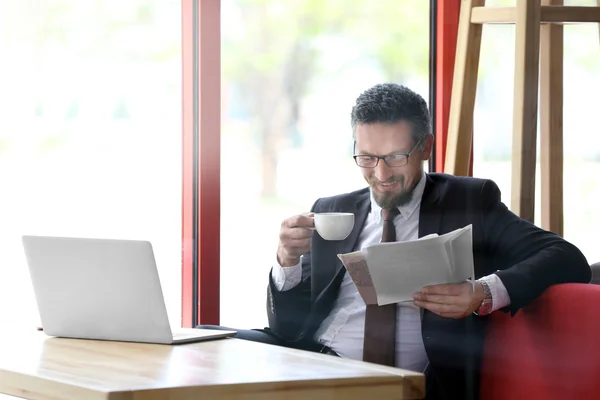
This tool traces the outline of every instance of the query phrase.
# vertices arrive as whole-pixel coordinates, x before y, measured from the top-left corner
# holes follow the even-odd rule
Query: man
[[[300,214],[284,220],[281,227],[277,258],[269,279],[267,306],[270,327],[262,331],[239,332],[241,337],[358,359],[380,362],[367,353],[374,349],[367,339],[384,331],[385,320],[373,317],[383,307],[366,306],[337,256],[381,241],[384,224],[390,224],[394,241],[413,240],[432,233],[443,234],[472,224],[474,265],[477,281],[426,287],[414,294],[414,302],[394,305],[391,313],[392,335],[392,363],[399,367],[427,373],[427,399],[478,399],[480,358],[487,315],[498,310],[514,314],[551,285],[566,282],[590,282],[590,266],[579,250],[561,238],[515,216],[501,201],[498,187],[490,180],[424,173],[423,162],[429,159],[433,142],[428,108],[424,100],[408,88],[394,84],[379,84],[359,95],[352,110],[351,120],[355,147],[355,162],[370,187],[354,192],[317,200],[310,212],[351,212],[355,214],[355,226],[349,237],[342,241],[326,241],[313,231],[314,221],[311,214]],[[376,352],[384,347],[382,341],[374,346]],[[396,215],[383,220],[390,212]]]

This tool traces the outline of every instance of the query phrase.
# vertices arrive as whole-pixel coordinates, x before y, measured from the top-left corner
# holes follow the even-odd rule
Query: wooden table
[[[36,400],[94,400],[98,399],[119,400],[242,399],[246,400],[293,399],[416,399],[424,397],[424,376],[418,373],[325,355],[234,339],[227,339],[175,346],[56,338],[50,338],[41,332],[32,332],[24,335],[0,334],[0,393]]]

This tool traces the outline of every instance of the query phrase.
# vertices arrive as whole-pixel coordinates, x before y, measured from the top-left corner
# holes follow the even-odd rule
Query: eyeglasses
[[[354,155],[353,157],[356,163],[359,167],[366,168],[374,168],[379,164],[379,160],[383,160],[387,166],[392,167],[400,167],[406,165],[408,162],[409,157],[419,145],[421,141],[418,141],[411,149],[408,153],[402,154],[394,154],[383,156],[361,155]]]

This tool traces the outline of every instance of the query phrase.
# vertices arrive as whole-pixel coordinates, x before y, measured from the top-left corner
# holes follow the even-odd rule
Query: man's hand
[[[484,297],[484,292],[482,284],[476,281],[474,282],[465,282],[457,284],[444,284],[428,286],[425,287],[413,295],[414,303],[416,306],[427,309],[434,313],[443,317],[455,318],[456,319],[466,317],[478,309],[482,302]]]
[[[300,260],[300,256],[310,250],[311,239],[314,226],[313,213],[293,216],[287,219],[282,222],[279,237],[280,239],[277,254],[277,260],[282,267],[291,267],[297,264]]]

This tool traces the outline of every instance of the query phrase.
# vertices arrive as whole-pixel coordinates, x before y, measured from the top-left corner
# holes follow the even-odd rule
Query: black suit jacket
[[[473,229],[473,252],[476,278],[496,273],[505,285],[512,303],[501,311],[513,314],[553,284],[572,282],[588,283],[591,278],[590,268],[585,258],[578,249],[555,234],[543,230],[513,214],[500,200],[500,192],[496,184],[490,180],[439,174],[427,174],[419,215],[419,237],[433,233],[444,234],[472,223]],[[270,329],[294,347],[309,348],[316,330],[333,307],[345,270],[337,254],[353,251],[370,209],[370,191],[366,188],[355,192],[317,200],[312,208],[313,212],[355,212],[355,226],[348,238],[342,241],[325,241],[317,234],[313,234],[311,252],[302,257],[302,282],[292,289],[282,292],[277,291],[270,278],[267,302]],[[450,399],[478,399],[480,358],[483,345],[483,331],[487,318],[472,315],[462,319],[449,319],[425,310],[422,320],[422,335],[426,351],[437,382],[438,397]]]

